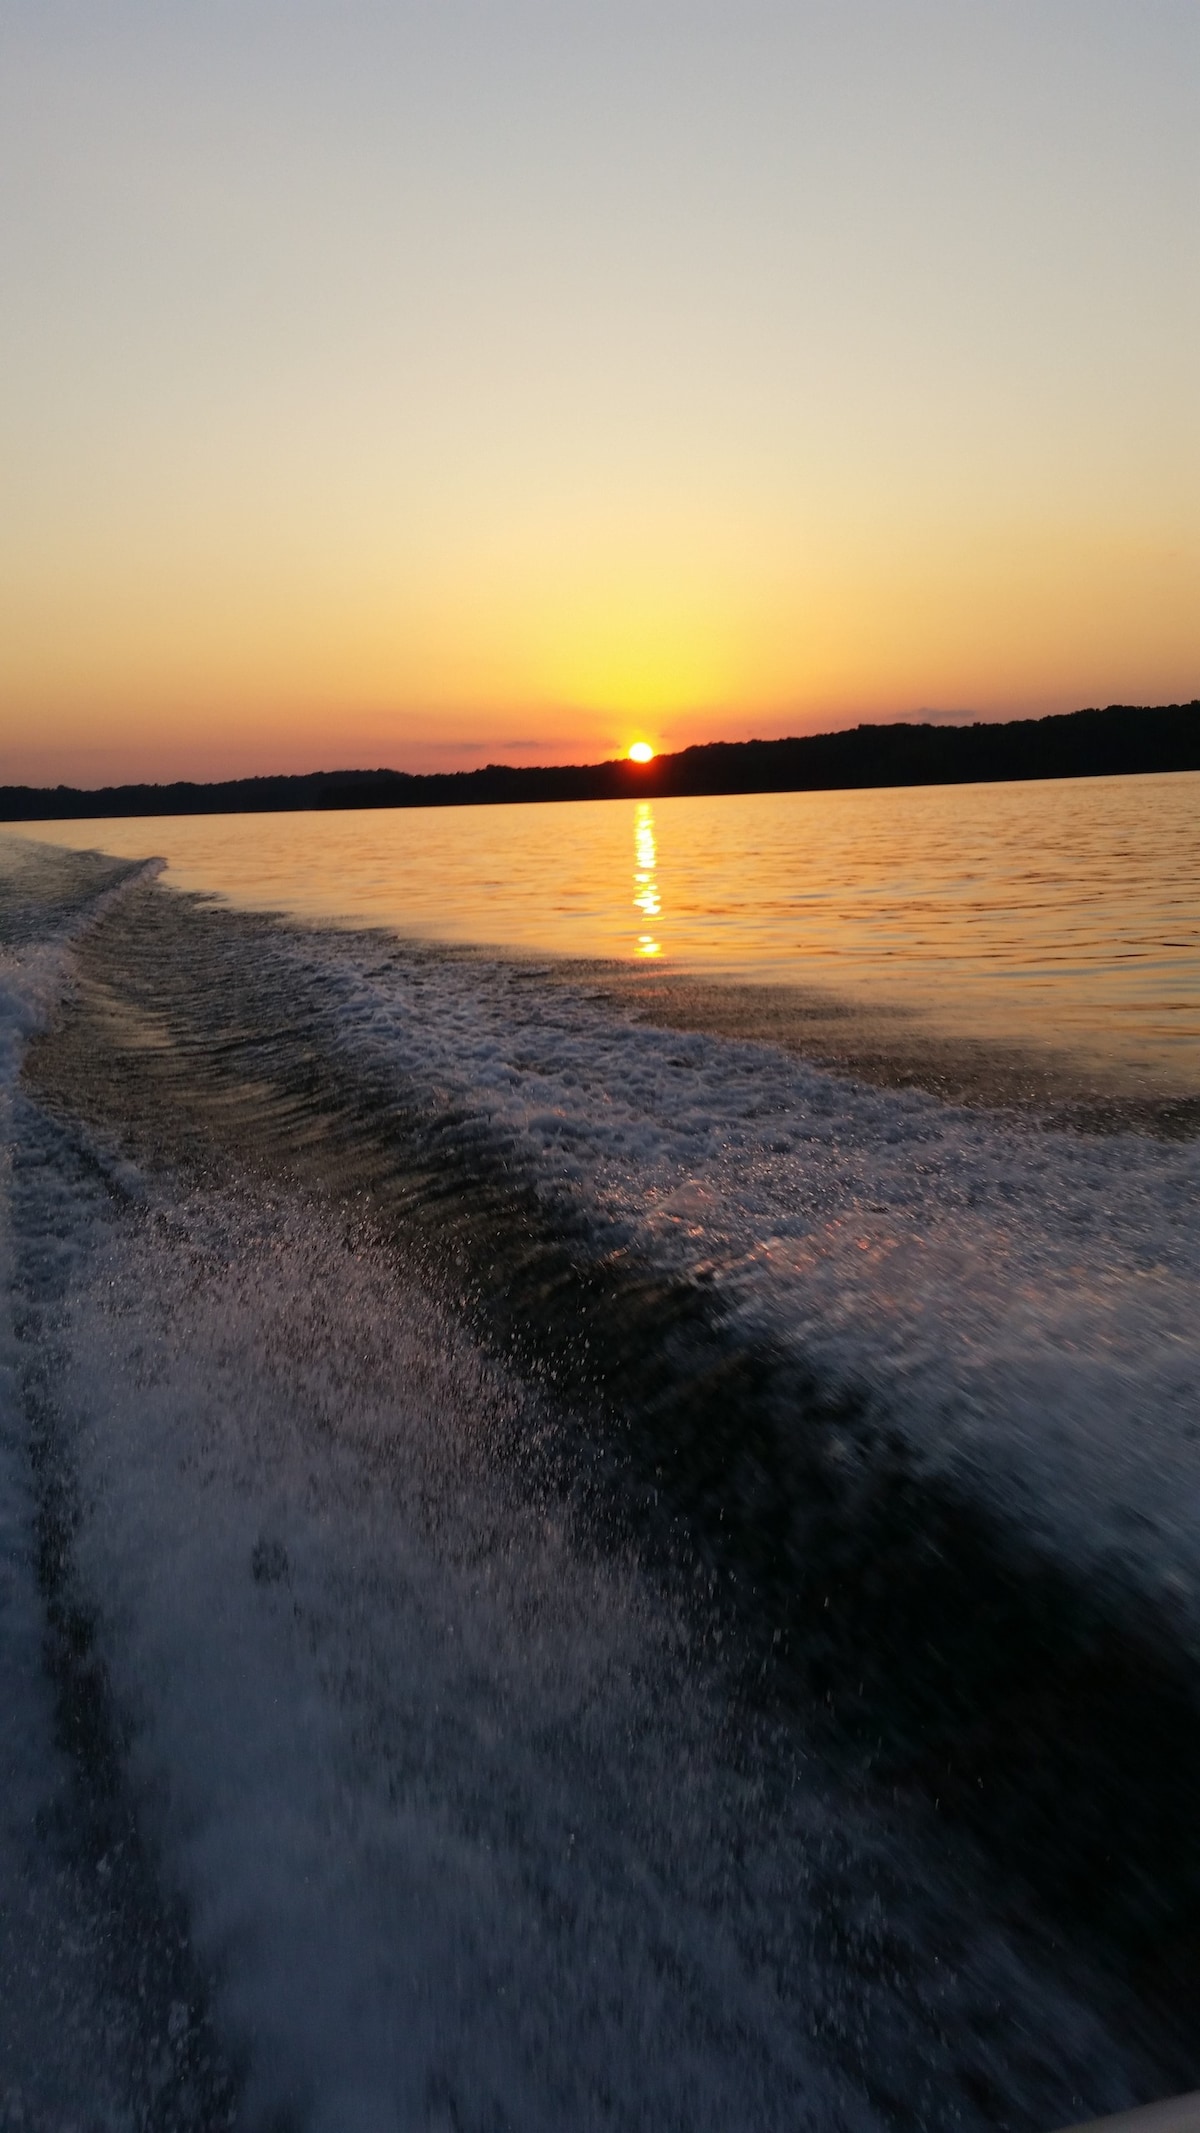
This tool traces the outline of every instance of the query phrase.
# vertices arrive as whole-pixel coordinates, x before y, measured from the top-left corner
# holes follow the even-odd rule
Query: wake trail
[[[62,1576],[92,1628],[140,1852],[186,1918],[195,2004],[237,2078],[236,2123],[316,2126],[1057,2124],[1186,2083],[1192,2066],[1147,1945],[1187,1952],[1189,1894],[1154,1851],[1181,1806],[1165,1772],[1149,1836],[1098,1907],[1080,1902],[1078,1875],[1128,1816],[1137,1785],[1118,1748],[1132,1708],[1181,1747],[1195,1724],[1187,1546],[1113,1527],[1109,1499],[1070,1480],[1087,1399],[1121,1446],[1132,1425],[1110,1409],[1120,1367],[1073,1399],[1053,1466],[1069,1502],[1030,1516],[1042,1446],[1014,1371],[967,1413],[962,1334],[1015,1330],[1001,1264],[982,1290],[979,1207],[1014,1177],[1032,1265],[1062,1328],[1070,1264],[1107,1247],[1073,1212],[1120,1182],[1104,1147],[1073,1143],[848,1087],[759,1049],[647,1030],[529,971],[245,920],[133,881],[77,941],[65,1011],[31,1044],[13,1120],[15,1374],[68,1518]],[[1125,1149],[1124,1235],[1167,1239],[1144,1359],[1176,1324],[1169,1281],[1186,1277],[1188,1149]],[[897,1284],[885,1253],[835,1236],[866,1194],[941,1239],[938,1268]],[[1071,1700],[1096,1767],[1065,1766],[1053,1736]],[[1164,1426],[1182,1484],[1188,1445],[1178,1384]],[[1055,1830],[1052,1795],[1070,1767],[1080,1831]]]

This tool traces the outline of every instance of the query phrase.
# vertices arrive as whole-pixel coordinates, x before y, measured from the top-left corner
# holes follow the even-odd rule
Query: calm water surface
[[[168,879],[182,889],[213,891],[241,907],[392,929],[403,935],[547,956],[612,958],[693,975],[800,986],[880,1007],[907,1007],[949,1029],[1071,1048],[1189,1088],[1200,1084],[1200,774],[999,785],[451,809],[95,821],[20,828],[47,841],[168,859]]]

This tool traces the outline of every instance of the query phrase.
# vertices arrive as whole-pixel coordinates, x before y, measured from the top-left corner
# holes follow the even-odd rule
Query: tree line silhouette
[[[535,768],[493,764],[476,770],[419,774],[385,769],[260,776],[208,782],[137,783],[99,788],[0,786],[0,820],[9,822],[149,815],[308,811],[379,807],[418,807],[935,785],[1200,770],[1200,699],[1155,708],[1117,705],[1036,719],[956,725],[908,722],[861,724],[853,729],[798,738],[701,744],[637,765],[623,758],[590,765]]]

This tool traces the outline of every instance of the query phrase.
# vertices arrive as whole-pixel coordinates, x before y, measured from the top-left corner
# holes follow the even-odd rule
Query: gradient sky
[[[597,758],[643,735],[662,747],[931,711],[990,716],[1200,694],[1200,7],[1195,0],[492,0],[0,1],[0,778],[79,782],[385,763],[408,768]]]

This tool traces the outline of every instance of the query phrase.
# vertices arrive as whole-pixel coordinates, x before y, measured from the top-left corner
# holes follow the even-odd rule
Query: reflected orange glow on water
[[[657,880],[657,845],[655,835],[653,810],[649,801],[637,804],[634,827],[635,855],[635,882],[634,906],[646,921],[658,920],[663,912]],[[637,954],[645,959],[662,955],[661,942],[650,932],[641,932],[638,937]]]
[[[219,892],[236,905],[523,954],[647,961],[675,973],[803,986],[878,1007],[927,1011],[947,1026],[1001,1042],[1075,1045],[1200,1087],[1200,773],[1023,784],[587,803],[24,825],[15,834],[169,861],[168,881],[182,889]]]

